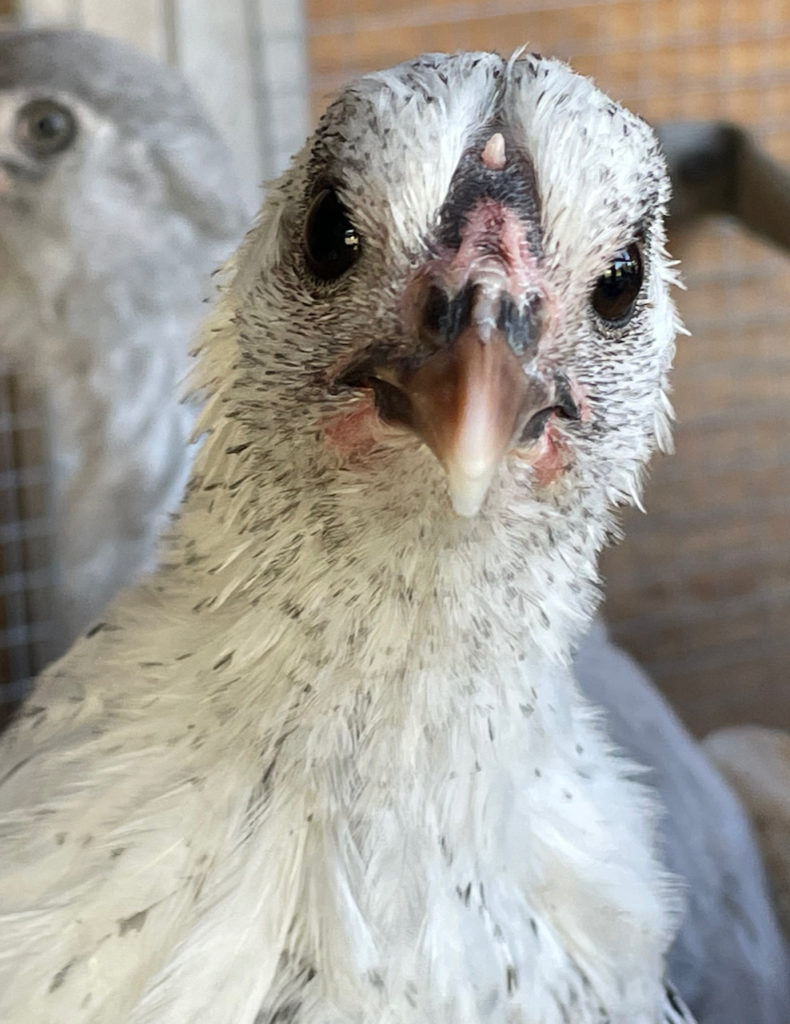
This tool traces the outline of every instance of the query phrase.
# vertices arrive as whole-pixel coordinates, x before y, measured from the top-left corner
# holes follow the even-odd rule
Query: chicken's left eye
[[[75,138],[77,129],[75,117],[67,107],[53,100],[47,99],[37,99],[28,103],[19,110],[16,120],[16,139],[21,148],[34,157],[49,157],[68,148]]]
[[[346,272],[358,259],[360,252],[360,239],[335,191],[326,187],[314,197],[307,214],[304,229],[304,248],[307,264],[315,276],[324,281],[334,280]]]
[[[635,242],[615,256],[608,270],[597,279],[592,296],[592,306],[603,320],[618,325],[626,322],[630,317],[643,282],[643,265],[640,248]]]

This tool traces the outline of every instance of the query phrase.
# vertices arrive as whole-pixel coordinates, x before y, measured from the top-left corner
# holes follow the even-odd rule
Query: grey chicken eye
[[[347,212],[332,188],[325,188],[316,195],[310,206],[305,220],[303,242],[306,261],[313,274],[322,281],[338,279],[358,260],[361,245],[359,235],[350,220]]]
[[[619,252],[606,272],[597,279],[591,299],[593,307],[600,317],[606,321],[618,325],[626,322],[632,314],[635,303],[643,282],[643,263],[640,248],[637,243],[632,243],[625,249]]]
[[[48,99],[37,99],[26,104],[18,111],[16,121],[16,141],[27,154],[36,157],[47,157],[58,153],[69,147],[76,136],[77,126],[75,118],[70,110],[58,102]]]

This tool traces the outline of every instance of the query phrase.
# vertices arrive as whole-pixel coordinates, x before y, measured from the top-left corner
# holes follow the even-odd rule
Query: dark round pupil
[[[63,114],[59,112],[53,112],[48,114],[43,115],[33,122],[31,126],[32,132],[43,140],[50,140],[60,135],[64,130],[66,126],[66,120]]]
[[[643,266],[639,246],[633,242],[627,249],[621,251],[615,258],[607,271],[597,279],[592,298],[592,304],[597,313],[607,321],[621,321],[630,316],[643,281]]]
[[[313,273],[322,280],[331,280],[340,276],[352,266],[358,257],[360,249],[360,239],[350,220],[346,211],[333,189],[327,188],[320,191],[311,204],[306,218],[304,232],[304,246],[307,263]]]

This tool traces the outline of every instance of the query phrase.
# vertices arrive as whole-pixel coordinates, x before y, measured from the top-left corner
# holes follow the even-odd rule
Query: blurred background
[[[692,337],[680,339],[674,378],[674,401],[678,416],[675,456],[656,458],[644,502],[649,514],[628,513],[625,540],[605,555],[606,614],[617,640],[641,661],[697,734],[729,723],[753,722],[790,727],[790,258],[724,219],[710,219],[672,236],[671,249],[682,260],[687,291],[677,298]],[[727,119],[747,128],[770,155],[790,167],[790,0],[549,0],[418,0],[105,0],[0,0],[0,29],[20,24],[69,24],[124,38],[159,60],[179,66],[236,155],[250,198],[257,202],[259,182],[280,172],[336,89],[351,76],[431,50],[494,49],[506,54],[521,44],[568,59],[612,95],[654,123],[685,118]],[[11,681],[37,669],[46,652],[46,541],[47,475],[35,403],[16,379],[6,377],[0,388],[0,546],[5,580],[0,591],[0,671],[7,697],[19,691]]]

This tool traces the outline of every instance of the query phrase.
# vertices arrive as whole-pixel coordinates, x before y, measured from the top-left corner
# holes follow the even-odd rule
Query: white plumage
[[[53,469],[56,646],[59,654],[136,572],[152,565],[157,535],[182,494],[190,463],[187,441],[197,410],[179,402],[179,389],[211,273],[243,235],[245,212],[230,154],[201,114],[180,76],[114,41],[72,31],[25,31],[0,36],[0,352],[6,369],[25,375],[41,392],[47,413]]]
[[[678,895],[655,854],[653,801],[611,747],[567,666],[596,602],[596,555],[613,525],[613,506],[638,496],[643,464],[667,434],[666,380],[676,327],[661,219],[668,189],[651,130],[555,60],[472,54],[428,57],[361,80],[342,94],[290,170],[272,190],[259,222],[230,268],[225,294],[204,331],[200,382],[208,397],[201,425],[212,433],[203,447],[167,557],[149,582],[122,595],[105,619],[43,678],[3,745],[0,760],[0,936],[0,1018],[7,1024],[179,1024],[200,1019],[217,1024],[494,1024],[664,1024],[692,1019],[664,984],[665,954],[677,924]]]

